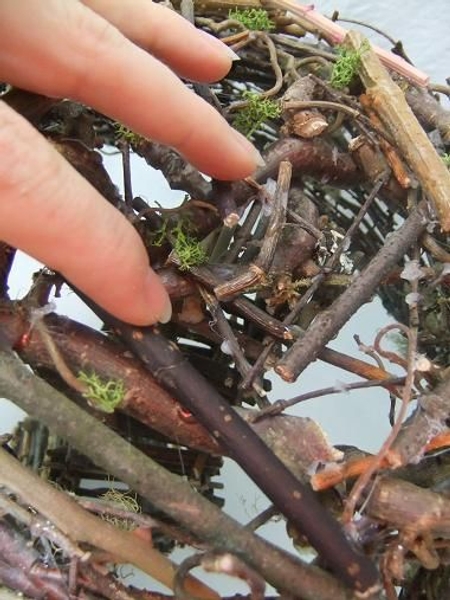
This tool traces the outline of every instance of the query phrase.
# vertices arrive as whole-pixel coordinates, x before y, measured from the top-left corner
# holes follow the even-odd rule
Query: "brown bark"
[[[102,424],[91,417],[31,373],[7,348],[7,343],[3,340],[0,356],[0,393],[43,422],[55,433],[64,437],[74,447],[83,452],[89,451],[89,455],[96,464],[113,474],[188,529],[217,549],[234,553],[258,571],[275,587],[288,593],[294,590],[306,600],[350,600],[354,595],[329,575],[316,567],[309,566],[244,529],[193,490],[189,485],[160,467]],[[13,485],[15,469],[4,472],[0,468],[0,477]],[[6,464],[15,464],[11,457]],[[28,485],[25,494],[31,489]]]

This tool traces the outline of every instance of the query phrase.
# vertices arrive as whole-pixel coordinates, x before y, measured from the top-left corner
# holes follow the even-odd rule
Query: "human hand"
[[[0,80],[47,96],[70,98],[84,103],[130,127],[134,131],[175,148],[201,170],[217,178],[236,179],[250,174],[259,162],[258,154],[250,143],[231,128],[213,108],[187,89],[166,64],[182,77],[207,82],[222,78],[231,66],[230,52],[219,41],[200,32],[174,12],[148,0],[19,0],[0,0]],[[142,325],[170,319],[170,304],[167,294],[158,277],[149,267],[146,251],[136,231],[105,199],[64,160],[28,122],[0,101],[0,239],[23,250],[58,271],[104,308],[123,320]]]

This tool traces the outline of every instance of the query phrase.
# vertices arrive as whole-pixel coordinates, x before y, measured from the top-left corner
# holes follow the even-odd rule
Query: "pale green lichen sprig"
[[[275,28],[275,23],[270,18],[266,10],[262,9],[253,8],[244,10],[236,9],[231,9],[229,12],[229,18],[239,22],[246,28],[253,31],[269,31]]]
[[[81,370],[78,375],[78,380],[85,384],[87,389],[83,393],[83,395],[91,406],[96,409],[109,414],[113,413],[118,406],[123,402],[125,395],[125,388],[122,380],[113,380],[103,381],[95,372],[87,373]]]
[[[281,114],[281,105],[275,100],[263,97],[258,93],[247,90],[242,95],[246,105],[240,109],[233,121],[233,126],[248,138],[251,138],[254,133],[268,120],[278,118]]]
[[[337,60],[333,67],[330,82],[331,86],[337,89],[343,89],[349,86],[357,75],[361,62],[361,55],[368,47],[368,42],[365,42],[358,51],[352,50],[344,46],[340,46],[337,48],[338,56]]]

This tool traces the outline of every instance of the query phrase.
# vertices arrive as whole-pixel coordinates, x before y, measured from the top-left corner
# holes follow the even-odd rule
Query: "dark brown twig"
[[[244,274],[238,276],[230,281],[215,287],[214,291],[217,298],[225,301],[230,299],[234,296],[246,291],[249,286],[256,286],[264,280],[269,270],[286,217],[287,202],[292,172],[292,167],[288,161],[282,161],[280,164],[276,189],[273,198],[270,217],[263,242],[257,258],[248,268]]]

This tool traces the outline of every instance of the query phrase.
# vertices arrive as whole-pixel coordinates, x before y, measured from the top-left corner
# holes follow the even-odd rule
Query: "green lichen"
[[[173,241],[173,248],[179,261],[179,270],[186,271],[195,266],[205,263],[208,258],[206,251],[199,241],[183,229],[181,225],[177,225],[172,231]]]
[[[123,381],[117,380],[102,381],[96,373],[87,373],[81,370],[78,375],[78,379],[87,386],[87,391],[83,394],[91,406],[106,413],[113,413],[116,408],[121,404],[125,396],[125,390]]]
[[[281,113],[281,108],[279,102],[266,98],[262,98],[259,93],[248,91],[243,92],[243,99],[247,101],[247,106],[240,110],[233,122],[233,126],[244,135],[249,138],[260,128],[262,124],[268,120],[279,117]]]
[[[179,264],[179,269],[183,271],[187,271],[194,267],[205,263],[208,259],[208,255],[205,249],[200,242],[190,233],[185,221],[180,220],[175,227],[170,228],[166,221],[163,225],[156,233],[152,245],[156,246],[160,246],[167,240],[171,243]]]
[[[244,10],[234,9],[229,11],[229,18],[241,22],[248,30],[263,31],[269,31],[275,28],[275,24],[269,17],[268,13],[263,9],[252,8]]]
[[[123,141],[129,143],[130,145],[137,144],[143,140],[144,138],[131,130],[124,125],[118,122],[114,123],[115,132],[115,136],[117,141]]]
[[[368,47],[368,43],[366,42],[361,45],[359,50],[355,51],[341,46],[337,48],[338,56],[337,62],[334,65],[331,76],[330,85],[336,89],[343,89],[349,86],[355,77],[361,64],[361,55]]]

